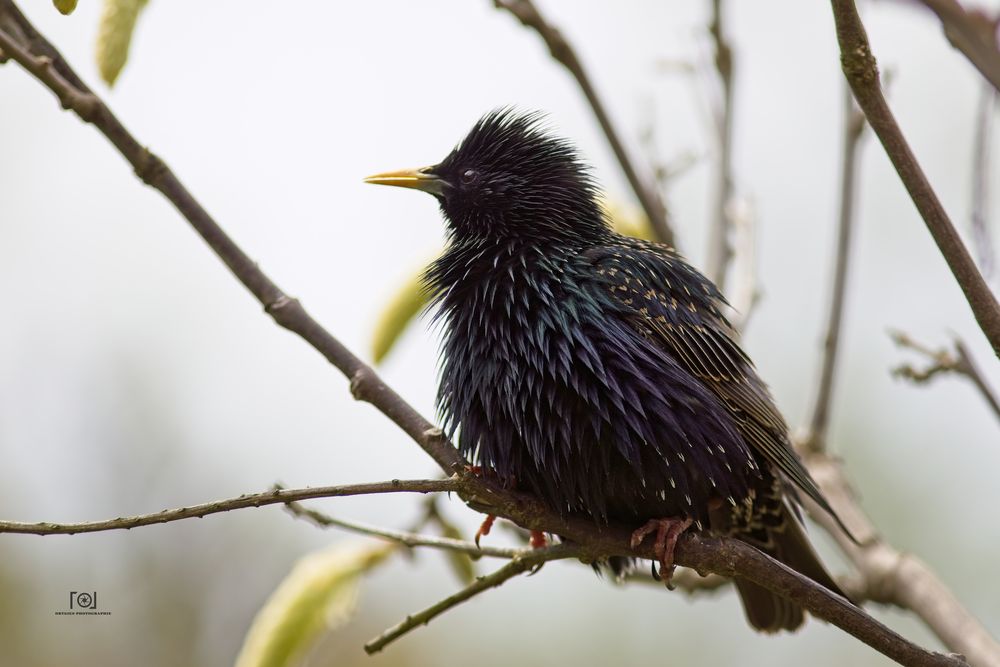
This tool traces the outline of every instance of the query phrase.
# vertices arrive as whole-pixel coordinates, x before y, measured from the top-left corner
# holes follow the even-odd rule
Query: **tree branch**
[[[489,575],[478,577],[472,584],[443,600],[421,611],[407,617],[401,622],[365,644],[364,649],[370,655],[380,651],[389,644],[417,627],[428,623],[437,616],[454,607],[491,588],[498,587],[510,579],[529,570],[533,570],[549,561],[576,557],[578,550],[574,545],[561,544],[552,547],[523,551],[517,555],[506,565]]]
[[[362,523],[338,519],[313,509],[308,508],[297,502],[287,502],[286,507],[292,515],[309,521],[321,527],[336,527],[358,533],[390,540],[408,547],[424,546],[442,550],[466,554],[473,557],[485,556],[512,559],[523,553],[527,549],[478,545],[474,542],[444,537],[429,536],[407,531],[397,531]]]
[[[306,499],[407,492],[419,493],[452,492],[460,488],[456,479],[434,480],[395,480],[350,485],[288,489],[274,488],[268,491],[186,507],[165,510],[150,514],[99,521],[78,523],[61,523],[45,522],[31,523],[8,521],[0,521],[0,534],[12,533],[44,535],[85,533],[127,529],[193,518],[201,518],[208,515],[246,508],[277,504],[283,504]]]
[[[715,207],[712,223],[709,229],[709,244],[706,262],[706,275],[720,288],[724,285],[728,267],[733,255],[731,232],[732,222],[730,212],[733,194],[732,158],[733,92],[733,63],[732,50],[724,34],[722,0],[711,0],[712,16],[709,29],[714,45],[714,60],[722,97],[715,111],[718,151],[715,190]]]
[[[505,517],[528,529],[559,535],[574,543],[574,556],[593,561],[616,555],[654,559],[653,546],[629,549],[630,528],[625,526],[601,526],[588,519],[561,516],[538,501],[469,474],[460,455],[441,433],[389,388],[377,375],[311,318],[298,302],[284,294],[219,227],[161,160],[140,145],[96,95],[82,85],[55,49],[36,33],[9,0],[0,0],[0,25],[16,23],[23,34],[36,36],[22,44],[6,30],[0,30],[0,49],[52,90],[64,105],[98,128],[124,155],[142,180],[163,193],[280,325],[300,335],[351,380],[352,391],[387,415],[454,478],[459,494],[472,508]],[[739,540],[686,534],[679,540],[674,558],[679,565],[728,577],[741,576],[798,603],[818,617],[827,620],[898,662],[908,665],[963,665],[962,659],[927,651],[909,642],[850,603]]]
[[[857,150],[865,125],[865,116],[856,106],[849,90],[845,90],[843,133],[838,231],[830,304],[824,341],[824,350],[816,394],[806,435],[802,438],[803,448],[821,451],[825,446],[846,294],[847,277],[849,268],[850,248],[854,216],[855,185],[857,180]]]
[[[726,316],[739,336],[744,333],[760,297],[758,282],[756,239],[756,214],[749,200],[744,197],[733,198],[728,210],[728,217],[732,228],[734,252],[733,271],[736,278],[729,291],[729,299],[731,306],[731,313]]]
[[[919,384],[925,383],[940,373],[953,373],[964,376],[972,381],[996,416],[1000,419],[1000,401],[973,360],[964,343],[956,338],[954,342],[954,352],[944,349],[934,350],[916,341],[904,332],[891,331],[890,336],[899,347],[915,350],[932,361],[932,365],[924,369],[917,369],[908,364],[903,364],[893,369],[893,374]]]
[[[904,137],[882,93],[875,59],[871,52],[867,36],[853,0],[831,0],[840,50],[842,68],[855,97],[880,141],[962,290],[980,327],[990,342],[995,353],[1000,357],[1000,305],[983,278],[955,228],[926,178]]]
[[[988,17],[982,9],[967,10],[956,0],[918,0],[940,19],[945,35],[954,48],[963,53],[993,87],[1000,91],[1000,50],[998,46],[996,33],[998,25],[997,19]]]
[[[992,277],[995,262],[992,236],[989,229],[991,195],[990,188],[992,170],[991,165],[992,129],[997,91],[983,83],[977,112],[976,129],[973,140],[973,158],[971,220],[972,233],[982,272],[988,278]]]
[[[979,667],[1000,667],[1000,645],[978,621],[962,605],[948,588],[927,565],[911,554],[900,552],[882,538],[859,506],[852,490],[844,478],[841,464],[824,452],[808,452],[804,458],[807,466],[827,500],[858,540],[857,544],[842,532],[831,518],[806,498],[806,504],[811,516],[831,534],[858,572],[865,598],[911,610],[935,633],[945,646],[964,655],[969,664]]]
[[[560,63],[573,75],[591,107],[624,173],[647,216],[658,240],[669,245],[674,245],[676,241],[663,203],[657,190],[640,177],[624,145],[590,79],[575,51],[559,30],[545,19],[531,0],[494,0],[495,7],[508,11],[525,26],[536,31],[546,44],[554,60]]]

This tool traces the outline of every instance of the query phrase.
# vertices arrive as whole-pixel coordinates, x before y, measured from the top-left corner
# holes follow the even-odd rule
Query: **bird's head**
[[[519,113],[510,109],[501,109],[488,114],[478,121],[462,142],[439,164],[419,169],[384,173],[367,178],[365,182],[419,189],[434,195],[439,201],[452,237],[459,240],[512,239],[567,241],[607,233],[607,224],[597,199],[597,190],[587,167],[581,160],[572,144],[547,132],[538,113]]]

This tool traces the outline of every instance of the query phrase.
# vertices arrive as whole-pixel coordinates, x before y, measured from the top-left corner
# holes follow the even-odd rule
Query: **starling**
[[[614,233],[599,202],[597,186],[572,144],[548,133],[539,114],[503,109],[486,114],[443,161],[431,167],[375,175],[366,182],[424,190],[437,198],[446,222],[448,248],[424,273],[444,333],[437,400],[444,428],[466,457],[503,481],[535,495],[560,512],[634,525],[633,546],[653,532],[663,571],[669,578],[676,538],[687,528],[738,537],[838,594],[839,590],[809,544],[798,516],[797,492],[834,514],[789,444],[786,425],[721,310],[726,301],[716,286],[671,248]],[[762,631],[794,630],[804,622],[803,608],[748,581],[736,581],[750,625]]]

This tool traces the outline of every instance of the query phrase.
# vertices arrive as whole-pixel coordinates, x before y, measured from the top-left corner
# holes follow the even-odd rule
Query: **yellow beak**
[[[440,196],[443,193],[445,182],[437,176],[429,173],[429,167],[417,169],[403,170],[378,174],[363,179],[367,183],[386,185],[416,189]]]

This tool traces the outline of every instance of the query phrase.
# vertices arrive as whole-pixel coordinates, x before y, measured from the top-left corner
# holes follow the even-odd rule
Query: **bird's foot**
[[[535,549],[543,548],[547,546],[547,540],[544,532],[536,530],[532,530],[530,533],[529,543],[532,548]]]
[[[678,537],[692,525],[692,519],[666,518],[652,519],[632,533],[630,544],[631,548],[636,549],[650,533],[655,532],[654,551],[661,566],[660,575],[669,589],[675,567],[674,560],[674,552]]]
[[[488,514],[480,526],[475,535],[474,540],[478,548],[481,538],[489,534],[495,521],[496,516],[492,514]]]

